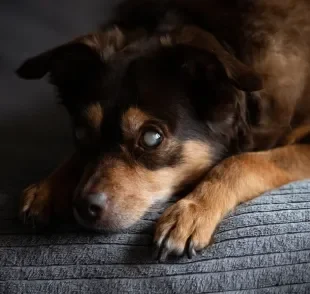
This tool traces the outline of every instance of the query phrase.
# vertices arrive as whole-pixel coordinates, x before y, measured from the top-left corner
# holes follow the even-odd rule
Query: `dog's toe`
[[[155,235],[155,243],[157,247],[157,258],[160,262],[164,260],[171,254],[180,256],[186,254],[190,258],[196,255],[197,251],[200,251],[211,243],[213,233],[217,223],[217,219],[216,214],[205,209],[195,201],[184,199],[178,202],[166,210],[160,219],[157,225]]]
[[[31,225],[34,227],[37,225],[46,225],[49,223],[50,211],[50,198],[49,196],[50,192],[47,186],[43,184],[35,184],[30,186],[23,191],[21,201],[20,212],[20,216],[24,223]]]

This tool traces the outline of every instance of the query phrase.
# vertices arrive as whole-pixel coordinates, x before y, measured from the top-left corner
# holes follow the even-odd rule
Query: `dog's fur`
[[[161,217],[157,225],[155,240],[165,256],[170,253],[182,254],[187,247],[190,255],[208,245],[216,226],[224,215],[238,204],[291,181],[310,177],[309,114],[310,102],[310,2],[306,0],[137,0],[126,2],[120,6],[111,22],[94,33],[80,38],[28,60],[17,71],[22,78],[37,79],[49,73],[51,82],[56,86],[61,101],[68,111],[77,134],[76,143],[76,154],[48,178],[24,191],[22,199],[21,212],[44,222],[48,221],[51,214],[68,214],[71,208],[72,194],[77,220],[91,229],[120,229],[130,226],[140,218],[155,201],[162,201],[192,184],[193,188],[188,195],[169,208]],[[89,193],[105,193],[107,198],[105,207],[94,221],[89,219],[85,213]],[[157,130],[164,139],[157,148],[147,149],[140,140],[147,129]]]

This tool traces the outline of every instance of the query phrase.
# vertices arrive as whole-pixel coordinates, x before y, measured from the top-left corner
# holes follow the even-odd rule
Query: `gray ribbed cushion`
[[[163,264],[156,263],[152,258],[152,233],[155,221],[160,212],[156,210],[146,215],[138,225],[124,233],[112,235],[101,235],[82,232],[74,227],[60,227],[58,233],[39,235],[30,234],[17,222],[10,217],[10,199],[4,195],[0,196],[0,293],[164,293],[282,293],[310,293],[310,181],[286,186],[239,207],[224,220],[217,231],[215,243],[192,260],[186,258],[172,259]]]

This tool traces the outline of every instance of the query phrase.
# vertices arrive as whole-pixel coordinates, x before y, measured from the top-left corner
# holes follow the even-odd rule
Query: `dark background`
[[[28,81],[22,80],[15,76],[14,71],[24,59],[66,42],[75,37],[93,30],[111,15],[113,6],[119,1],[109,0],[0,0],[0,7],[0,141],[0,193],[7,194],[16,199],[24,187],[42,178],[70,154],[71,144],[71,132],[69,122],[64,109],[56,103],[52,87],[47,84],[46,80],[34,81]]]

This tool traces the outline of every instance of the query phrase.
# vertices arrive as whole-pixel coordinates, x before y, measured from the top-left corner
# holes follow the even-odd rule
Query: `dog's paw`
[[[21,199],[20,212],[20,216],[22,220],[23,220],[25,224],[32,224],[34,228],[37,225],[47,225],[49,222],[51,210],[51,204],[50,189],[48,185],[44,183],[34,184],[30,186],[23,191]]]
[[[180,255],[187,253],[188,257],[191,258],[196,255],[196,252],[201,250],[207,246],[212,242],[212,236],[220,218],[220,212],[209,209],[204,205],[194,200],[185,198],[185,199],[179,201],[166,210],[157,223],[155,234],[155,244],[157,248],[157,259],[164,261],[169,254]]]

